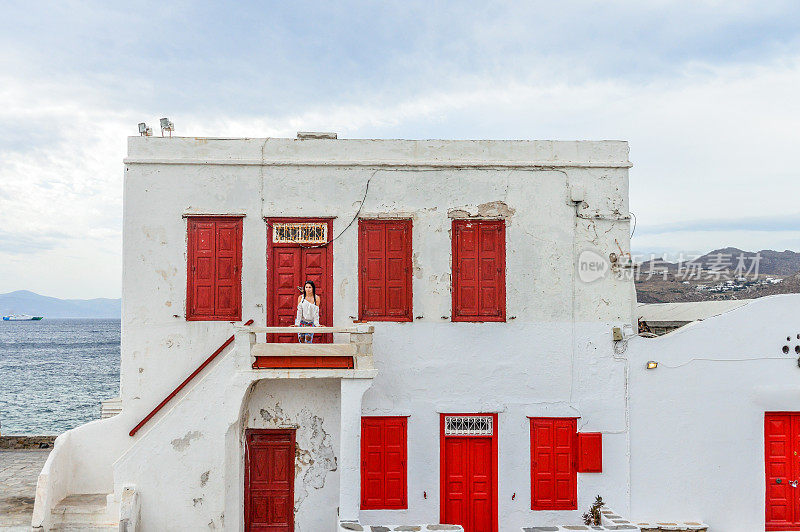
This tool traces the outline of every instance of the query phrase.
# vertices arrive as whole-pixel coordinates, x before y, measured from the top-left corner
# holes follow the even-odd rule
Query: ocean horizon
[[[55,435],[100,417],[100,402],[119,395],[120,339],[120,319],[89,319],[69,318],[47,319],[39,321],[0,322],[0,435]]]

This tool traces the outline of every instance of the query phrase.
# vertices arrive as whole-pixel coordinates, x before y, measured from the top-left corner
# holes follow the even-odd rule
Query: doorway
[[[246,433],[245,450],[245,484],[244,519],[246,531],[271,532],[294,532],[294,492],[295,452],[295,429],[284,430],[248,429]]]
[[[800,412],[766,412],[764,420],[765,474],[766,531],[800,530],[800,458]]]
[[[498,528],[497,490],[498,486],[497,465],[497,414],[441,414],[441,449],[440,453],[441,470],[440,474],[441,506],[440,511],[442,523],[462,525],[465,532],[496,532]]]
[[[320,298],[320,326],[333,326],[333,267],[332,218],[269,218],[267,224],[267,326],[282,327],[294,325],[298,300],[305,282],[311,280],[315,285],[316,293]],[[271,356],[257,358],[254,367],[267,368],[353,368],[353,357],[331,356],[313,356],[293,357]],[[267,343],[298,343],[297,333],[268,334]],[[314,334],[313,343],[333,343],[333,334]]]

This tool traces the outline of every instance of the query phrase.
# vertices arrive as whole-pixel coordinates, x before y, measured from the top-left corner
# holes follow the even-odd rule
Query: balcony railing
[[[255,369],[279,368],[283,369],[302,368],[333,368],[374,369],[372,343],[374,327],[368,324],[358,324],[348,327],[316,327],[312,328],[237,326],[235,334],[237,350],[241,353],[249,353],[251,366]],[[270,343],[257,341],[257,335],[314,333],[316,339],[321,334],[333,333],[336,341],[343,335],[349,335],[349,341],[343,342],[306,344],[302,343]]]

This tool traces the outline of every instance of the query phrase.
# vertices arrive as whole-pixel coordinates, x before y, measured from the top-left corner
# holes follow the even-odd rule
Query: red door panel
[[[800,479],[800,413],[765,413],[764,425],[766,506],[765,512],[766,530],[793,530],[800,529],[800,487],[793,487],[791,483]]]
[[[264,532],[290,532],[294,530],[294,495],[293,491],[295,464],[295,430],[246,430],[245,475],[245,530]]]
[[[463,526],[465,531],[470,530],[469,494],[468,485],[469,481],[468,462],[468,438],[446,437],[444,445],[444,477],[443,481],[445,494],[443,501],[443,513],[442,522],[448,524],[459,524]]]
[[[497,462],[496,415],[493,421],[494,432],[492,436],[444,436],[444,415],[442,415],[441,474],[441,523],[462,525],[465,532],[494,532],[498,531],[497,508]]]
[[[573,418],[531,418],[531,484],[532,496],[531,509],[536,510],[572,510],[577,509],[576,435],[577,427],[577,420]]]

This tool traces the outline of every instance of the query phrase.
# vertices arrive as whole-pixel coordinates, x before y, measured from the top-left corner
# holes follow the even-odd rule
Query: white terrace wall
[[[357,230],[345,230],[360,206],[367,181],[371,180],[360,217],[405,217],[413,219],[413,323],[375,323],[374,354],[379,374],[364,399],[363,414],[408,415],[408,511],[362,511],[363,523],[437,522],[439,518],[438,415],[442,412],[498,412],[500,529],[577,520],[579,512],[531,512],[528,416],[579,416],[579,430],[604,432],[604,473],[579,475],[579,508],[584,509],[598,493],[620,512],[628,512],[627,426],[625,412],[625,360],[613,357],[611,327],[631,323],[634,303],[632,283],[613,272],[589,284],[576,279],[575,262],[581,251],[591,250],[602,256],[629,251],[627,143],[619,142],[432,141],[146,138],[130,138],[125,172],[124,261],[121,392],[125,417],[132,426],[233,332],[228,322],[188,322],[184,319],[186,291],[186,214],[244,214],[242,319],[266,324],[266,216],[334,216],[334,280],[333,325],[350,325],[357,314]],[[450,318],[451,219],[461,217],[505,218],[507,226],[507,323],[451,323]],[[248,409],[275,408],[274,400],[255,394]],[[197,404],[199,417],[214,418],[215,403]],[[147,514],[148,495],[142,492],[143,516]],[[159,466],[169,469],[174,462],[165,459]],[[312,407],[309,415],[324,417]],[[141,459],[158,460],[144,452]],[[259,396],[265,405],[252,403]]]
[[[764,413],[772,411],[800,411],[800,371],[795,350],[800,332],[800,295],[781,295],[753,300],[744,306],[715,317],[692,324],[655,339],[635,338],[630,341],[626,354],[630,358],[631,450],[631,520],[701,520],[709,524],[711,530],[730,532],[751,532],[765,529]],[[647,360],[658,361],[658,369],[645,370]],[[781,350],[789,345],[789,355]]]

